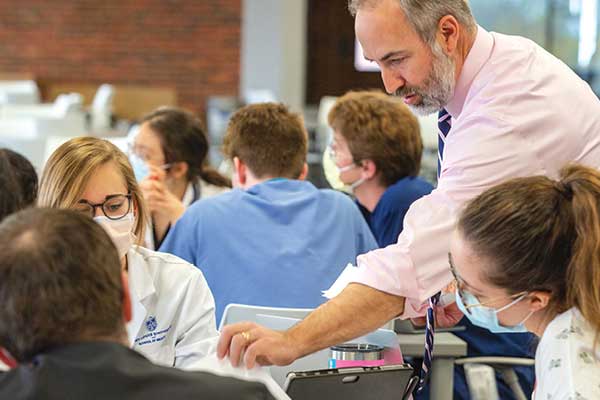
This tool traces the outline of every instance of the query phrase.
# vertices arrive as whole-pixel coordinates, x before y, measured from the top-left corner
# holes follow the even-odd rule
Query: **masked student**
[[[191,113],[178,108],[161,107],[144,117],[141,122],[140,129],[135,138],[129,157],[146,203],[149,215],[145,241],[146,248],[158,249],[169,230],[191,204],[202,198],[206,198],[226,192],[231,188],[231,181],[209,166],[207,159],[209,148],[208,138],[201,121]]]
[[[385,247],[396,242],[402,230],[404,217],[413,202],[433,191],[432,185],[418,176],[420,168],[423,147],[418,121],[409,109],[398,100],[377,91],[348,92],[336,101],[328,116],[329,124],[334,132],[332,142],[325,155],[326,176],[333,188],[354,194],[361,211],[380,247]]]
[[[127,274],[131,291],[133,318],[127,325],[127,329],[130,345],[155,363],[183,368],[189,367],[196,361],[214,351],[218,334],[216,330],[214,299],[201,271],[183,260],[172,255],[152,251],[137,245],[143,238],[147,213],[140,189],[126,155],[110,142],[93,137],[82,137],[70,140],[59,147],[48,160],[41,179],[38,205],[44,207],[73,209],[89,216],[101,225],[112,239],[117,248],[123,269]]]
[[[457,305],[473,323],[495,332],[532,332],[540,338],[535,358],[536,380],[534,400],[600,399],[600,172],[594,169],[574,165],[562,169],[559,180],[539,176],[515,179],[489,189],[470,202],[460,216],[451,247],[450,264],[458,284],[456,294]]]

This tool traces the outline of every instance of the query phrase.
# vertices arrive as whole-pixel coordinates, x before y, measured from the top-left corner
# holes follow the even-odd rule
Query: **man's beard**
[[[405,86],[395,91],[395,96],[402,97],[409,95],[418,95],[421,99],[420,104],[407,104],[416,114],[424,116],[437,112],[446,106],[454,94],[455,84],[455,64],[453,60],[444,53],[439,44],[436,41],[432,47],[433,58],[431,71],[429,75],[420,87],[413,87]]]

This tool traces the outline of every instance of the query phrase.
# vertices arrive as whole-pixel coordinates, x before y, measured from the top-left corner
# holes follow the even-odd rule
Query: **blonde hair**
[[[63,144],[51,155],[44,168],[40,184],[38,199],[38,206],[56,208],[73,208],[80,198],[91,176],[102,166],[110,162],[114,162],[124,178],[128,191],[131,195],[136,212],[136,218],[134,233],[137,237],[139,245],[143,242],[146,219],[146,214],[143,197],[130,164],[126,155],[113,144],[105,140],[92,137],[79,137],[70,140]]]

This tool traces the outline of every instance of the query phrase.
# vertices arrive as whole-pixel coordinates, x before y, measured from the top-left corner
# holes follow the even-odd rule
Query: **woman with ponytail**
[[[146,232],[146,246],[152,249],[158,248],[171,227],[180,217],[188,206],[197,200],[219,194],[231,188],[231,181],[209,166],[207,160],[209,145],[206,133],[200,120],[189,112],[177,108],[161,107],[143,118],[130,155],[130,159],[151,215],[151,223]]]
[[[558,181],[541,176],[514,179],[486,191],[470,202],[460,216],[448,260],[457,281],[456,297],[458,306],[473,323],[496,332],[532,332],[541,338],[536,354],[536,390],[533,399],[600,399],[600,172],[590,168],[575,165],[564,168]]]

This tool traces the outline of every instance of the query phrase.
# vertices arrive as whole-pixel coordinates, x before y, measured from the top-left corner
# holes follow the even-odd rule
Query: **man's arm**
[[[218,355],[220,359],[228,355],[233,365],[238,366],[243,352],[244,364],[250,369],[257,363],[261,365],[286,365],[303,356],[366,334],[378,328],[391,319],[403,312],[404,298],[388,294],[361,284],[351,284],[336,297],[321,306],[294,327],[284,332],[270,330],[253,323],[246,322],[227,326],[223,329],[218,347]]]

